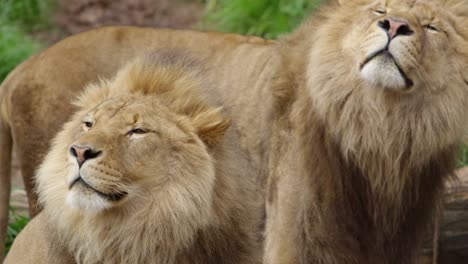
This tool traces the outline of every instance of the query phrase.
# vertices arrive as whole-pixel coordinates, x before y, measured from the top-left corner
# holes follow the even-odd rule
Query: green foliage
[[[9,72],[20,63],[31,55],[37,52],[40,48],[40,44],[29,37],[26,33],[45,28],[50,25],[49,20],[51,13],[51,0],[0,0],[0,83],[4,79]],[[24,227],[28,223],[29,219],[16,213],[14,209],[10,208],[10,223],[7,230],[7,238],[5,242],[6,249],[8,251],[15,238]]]
[[[0,12],[0,21],[4,23],[14,24],[28,31],[34,30],[46,27],[50,25],[50,18],[53,4],[52,0],[0,0],[1,11]]]
[[[13,208],[10,208],[10,214],[11,222],[8,226],[7,231],[7,235],[5,243],[6,250],[6,254],[7,253],[11,246],[14,240],[22,229],[24,228],[29,221],[29,218],[26,217],[18,214],[16,212]]]
[[[2,25],[0,28],[0,82],[4,79],[9,72],[18,64],[27,58],[31,55],[39,50],[40,45],[29,38],[19,27],[11,25]]]
[[[50,26],[50,18],[52,7],[52,0],[0,0],[0,82],[4,79],[9,72],[17,65],[40,49],[40,44],[34,41],[27,36],[27,32],[29,32]]]
[[[468,145],[464,145],[465,146],[462,146],[461,152],[458,162],[457,166],[458,165],[460,167],[468,166]]]
[[[207,14],[204,20],[204,27],[226,32],[232,32],[251,35],[255,35],[268,38],[275,38],[279,35],[293,30],[311,10],[318,6],[321,0],[207,0]]]

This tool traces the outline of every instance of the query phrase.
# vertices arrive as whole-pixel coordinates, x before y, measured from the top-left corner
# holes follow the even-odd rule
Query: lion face
[[[361,163],[358,167],[383,181],[389,180],[381,172],[401,174],[403,164],[410,159],[412,167],[419,168],[439,153],[446,151],[459,143],[467,128],[468,84],[468,19],[468,4],[464,0],[392,0],[388,1],[372,0],[330,1],[303,29],[314,32],[309,39],[306,82],[314,107],[339,145],[343,154]],[[385,162],[386,170],[381,170],[377,162]],[[382,186],[393,186],[386,183]]]
[[[462,1],[457,0],[449,1],[397,0],[386,1],[376,0],[354,0],[341,3],[341,12],[335,12],[341,17],[339,33],[342,37],[340,44],[341,55],[356,68],[350,70],[357,73],[369,86],[400,91],[414,91],[420,89],[442,90],[446,85],[443,80],[461,81],[461,69],[467,64],[468,54],[466,43],[468,36],[466,18],[467,5]],[[342,13],[351,11],[351,14],[342,15]]]
[[[122,95],[105,100],[97,106],[83,110],[66,127],[63,132],[67,137],[63,137],[59,154],[66,165],[58,181],[63,183],[64,199],[68,206],[82,211],[97,212],[119,207],[124,203],[141,202],[141,198],[152,199],[153,194],[169,189],[174,185],[193,186],[187,181],[195,181],[205,195],[211,193],[214,179],[212,164],[206,146],[196,133],[196,129],[189,120],[170,111],[154,96]]]

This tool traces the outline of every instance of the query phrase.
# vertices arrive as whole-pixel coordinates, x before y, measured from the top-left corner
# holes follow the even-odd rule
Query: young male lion
[[[228,120],[213,101],[201,93],[210,83],[203,79],[199,65],[185,56],[163,53],[144,57],[126,66],[110,81],[102,81],[87,88],[76,103],[78,110],[55,139],[36,177],[40,201],[44,209],[40,216],[32,221],[14,244],[5,263],[149,263],[258,263],[261,258],[258,233],[259,203],[256,198],[253,173],[239,149]]]
[[[210,68],[208,73],[217,83],[216,89],[237,126],[241,146],[249,153],[250,162],[265,176],[268,171],[266,248],[265,263],[410,263],[418,251],[424,228],[429,221],[443,189],[443,179],[453,168],[454,153],[468,124],[468,79],[466,71],[468,67],[468,4],[466,0],[330,0],[295,32],[278,42],[227,34],[145,29],[124,27],[100,29],[69,38],[31,59],[15,70],[2,86],[3,141],[9,147],[12,135],[18,148],[24,174],[27,180],[40,160],[46,144],[71,110],[64,99],[78,92],[83,83],[95,79],[100,75],[108,76],[130,58],[150,49],[173,47],[189,50],[206,61]],[[8,165],[9,153],[4,152],[2,162]],[[4,172],[0,179],[8,181]]]

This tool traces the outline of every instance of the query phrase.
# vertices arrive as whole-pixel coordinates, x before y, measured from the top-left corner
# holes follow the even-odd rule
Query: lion
[[[436,1],[414,0],[393,1],[348,0],[331,2],[324,6],[308,21],[288,37],[282,74],[272,86],[273,93],[277,95],[275,102],[276,116],[274,124],[270,165],[274,164],[268,179],[267,220],[265,263],[414,263],[427,227],[440,203],[446,177],[453,172],[456,153],[467,127],[468,97],[468,19],[468,2],[459,0]]]
[[[28,180],[42,158],[48,142],[72,110],[67,104],[68,100],[80,91],[82,84],[113,73],[126,61],[150,49],[174,48],[189,51],[209,65],[208,76],[218,84],[214,88],[236,126],[236,132],[240,137],[239,145],[248,155],[248,163],[255,168],[266,208],[264,263],[411,263],[418,251],[425,227],[439,204],[444,180],[454,167],[455,152],[467,128],[468,78],[463,70],[468,67],[467,30],[468,4],[462,0],[347,0],[329,0],[294,32],[275,41],[231,34],[118,27],[102,28],[68,38],[27,61],[12,72],[2,86],[3,145],[10,146],[12,136],[19,152],[24,177]],[[8,165],[10,152],[4,152],[2,162]],[[1,177],[4,182],[8,177],[4,170]]]
[[[217,85],[211,90],[218,91],[219,99],[225,101],[225,108],[232,120],[240,120],[234,128],[241,137],[238,143],[248,155],[249,163],[256,171],[257,175],[264,175],[267,171],[267,162],[268,142],[262,139],[269,137],[269,109],[259,110],[256,100],[260,95],[265,102],[272,100],[272,95],[266,90],[252,89],[256,86],[266,88],[270,78],[269,67],[278,62],[277,55],[272,52],[276,42],[253,37],[246,37],[233,34],[208,33],[192,31],[125,27],[105,27],[73,36],[61,41],[24,62],[8,75],[0,86],[0,108],[1,112],[0,129],[0,240],[3,241],[8,217],[8,201],[10,190],[10,164],[13,141],[28,196],[30,217],[34,217],[41,210],[34,188],[33,176],[47,152],[51,140],[76,109],[70,102],[82,92],[87,83],[96,82],[101,78],[110,78],[127,63],[136,57],[143,56],[150,51],[168,49],[190,51],[192,57],[203,62],[208,68],[204,75]],[[237,58],[248,58],[254,62],[238,67],[243,61]],[[260,68],[264,68],[266,74],[257,76],[255,71]],[[243,98],[252,98],[251,104],[245,106]],[[255,111],[256,116],[249,115]],[[266,165],[261,167],[257,164]]]
[[[123,67],[112,80],[103,80],[88,86],[76,102],[77,111],[57,135],[36,176],[39,201],[43,208],[39,218],[35,218],[15,244],[6,259],[7,263],[46,263],[261,263],[261,249],[258,229],[260,216],[260,205],[256,191],[254,170],[250,169],[246,159],[239,147],[229,119],[215,100],[203,92],[211,83],[205,79],[196,61],[174,52],[155,53],[139,58]]]

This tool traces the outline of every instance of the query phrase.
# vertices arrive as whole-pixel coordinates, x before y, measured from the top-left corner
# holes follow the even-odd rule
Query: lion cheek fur
[[[146,263],[150,259],[160,263],[173,263],[179,251],[189,247],[198,231],[208,226],[216,226],[216,218],[212,210],[214,170],[210,156],[204,155],[203,164],[197,164],[197,170],[198,177],[188,176],[182,177],[199,181],[180,185],[181,183],[168,183],[164,188],[152,193],[146,192],[135,195],[133,200],[126,201],[125,206],[107,211],[111,206],[110,202],[104,200],[96,194],[89,194],[89,198],[82,193],[76,193],[73,189],[69,192],[67,175],[74,172],[64,160],[62,142],[67,142],[66,129],[57,137],[36,176],[40,201],[44,206],[44,213],[49,220],[51,225],[56,227],[56,238],[68,247],[76,259],[84,263],[97,263],[104,258],[107,263]],[[140,249],[143,244],[147,250]]]

